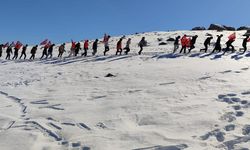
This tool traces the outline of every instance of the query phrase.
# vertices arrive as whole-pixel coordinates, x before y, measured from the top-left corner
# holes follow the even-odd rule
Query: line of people
[[[193,36],[189,36],[185,35],[183,37],[179,36],[178,35],[175,39],[174,46],[173,54],[174,53],[179,49],[180,43],[181,41],[181,47],[180,53],[184,52],[182,53],[186,54],[187,52],[187,48],[189,48],[188,51],[189,54],[193,48],[194,50],[196,42],[198,35]],[[217,35],[217,39],[214,45],[214,48],[211,53],[219,52],[224,51],[223,55],[224,54],[229,51],[235,52],[236,51],[234,46],[233,45],[233,44],[236,39],[236,35],[235,31],[234,33],[228,36],[228,39],[226,43],[225,42],[226,46],[223,50],[222,48],[221,40],[223,36],[221,33],[221,35]],[[211,40],[213,39],[212,35],[209,35],[204,42],[204,46],[205,48],[200,49],[200,52],[204,51],[206,54],[208,50],[208,48],[211,44]],[[250,42],[250,39],[248,35],[246,35],[246,36],[243,40],[242,45],[244,47],[239,50],[241,51],[242,49],[244,54],[247,50],[247,42]]]
[[[13,41],[10,45],[9,43],[3,44],[0,45],[0,57],[2,57],[2,53],[4,48],[6,48],[6,60],[10,60],[13,53],[13,47],[14,49],[14,55],[12,58],[12,60],[21,59],[26,59],[27,55],[26,53],[28,46],[27,44],[25,45],[18,41],[16,44]],[[55,48],[58,48],[58,58],[62,58],[64,53],[66,52],[65,46],[66,44],[64,43],[59,46],[56,47],[56,46],[46,39],[46,40],[40,43],[40,48],[42,51],[42,56],[40,57],[41,61],[43,59],[49,59],[53,57],[53,52]],[[109,43],[111,36],[106,34],[105,33],[103,40],[103,41],[99,42],[98,38],[93,42],[92,49],[93,50],[92,55],[95,56],[98,50],[98,44],[103,42],[104,46],[104,53],[103,51],[104,56],[110,51]],[[123,49],[122,43],[125,37],[123,37],[117,42],[116,49],[116,55],[122,55],[124,49],[124,54],[127,54],[126,55],[130,52],[131,38],[128,39],[124,48]],[[71,42],[71,46],[69,54],[69,57],[75,56],[79,56],[78,55],[81,49],[82,50],[80,41],[79,43],[78,41],[77,43],[72,40]],[[35,44],[31,49],[30,53],[31,55],[29,59],[34,61],[39,46]],[[137,45],[141,48],[140,49],[138,53],[140,56],[142,52],[144,47],[147,46],[147,42],[143,36],[141,40]],[[89,45],[89,40],[85,40],[83,46],[83,48],[84,52],[80,55],[85,57],[88,55]],[[20,58],[19,56],[18,56],[21,49],[22,49]]]
[[[14,55],[11,60],[21,59],[26,59],[27,54],[26,53],[28,46],[27,44],[25,45],[18,41],[16,44],[13,41],[10,45],[9,43],[4,44],[0,44],[0,57],[2,57],[2,53],[4,48],[6,48],[6,59],[9,60],[11,59],[12,49],[14,49]],[[196,42],[199,35],[191,36],[184,35],[183,37],[179,36],[175,37],[174,48],[173,54],[178,50],[180,45],[182,46],[180,52],[181,53],[186,53],[190,53],[195,47]],[[42,51],[42,55],[39,59],[45,59],[52,58],[54,49],[58,47],[58,58],[62,58],[64,53],[66,52],[65,43],[64,43],[59,46],[55,47],[56,46],[46,39],[40,44]],[[233,44],[236,39],[236,34],[235,32],[229,36],[226,43],[226,48],[222,49],[221,40],[224,35],[217,35],[217,39],[214,45],[214,48],[211,53],[219,52],[224,51],[224,54],[229,51],[235,52]],[[104,43],[104,51],[103,53],[105,57],[110,50],[109,43],[111,36],[106,34],[105,34],[102,42],[97,39],[93,42],[92,49],[93,50],[92,55],[96,55],[98,48],[99,43]],[[116,45],[116,55],[122,55],[123,51],[126,55],[130,52],[131,38],[126,41],[125,47],[121,46],[125,37],[119,39]],[[80,42],[75,43],[72,39],[71,46],[70,50],[69,57],[74,56],[78,56],[80,50],[82,50]],[[199,50],[207,53],[209,47],[213,38],[212,35],[209,35],[204,42],[204,48]],[[138,45],[140,49],[138,53],[140,56],[144,47],[147,46],[147,42],[143,36]],[[89,40],[85,40],[83,46],[84,52],[80,55],[85,57],[88,55],[89,47]],[[39,46],[37,44],[31,48],[30,54],[31,53],[30,59],[34,61]],[[243,48],[239,49],[245,53],[247,50],[247,43],[250,42],[250,38],[247,34],[242,43]],[[19,55],[19,49],[22,49],[20,58]]]

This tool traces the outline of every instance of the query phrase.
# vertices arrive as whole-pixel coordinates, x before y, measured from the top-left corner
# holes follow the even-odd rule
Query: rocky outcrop
[[[234,27],[223,25],[224,28],[229,31],[236,31],[236,28]]]
[[[250,26],[242,26],[237,29],[238,31],[243,30],[250,30]]]
[[[207,29],[209,30],[213,30],[222,31],[227,29],[222,25],[216,24],[211,24],[209,28]]]
[[[195,31],[199,31],[206,30],[206,28],[204,27],[195,27],[191,30]]]

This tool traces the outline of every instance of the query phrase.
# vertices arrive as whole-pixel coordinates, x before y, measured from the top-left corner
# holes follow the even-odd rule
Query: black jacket
[[[55,45],[54,44],[50,46],[48,50],[49,53],[52,53],[53,51],[53,49]]]
[[[97,50],[98,45],[98,41],[95,41],[93,44],[93,45],[92,49],[95,50]]]
[[[12,53],[12,48],[10,47],[8,47],[6,51],[6,53]]]
[[[205,40],[204,45],[210,45],[212,39],[213,38],[209,37]]]
[[[33,47],[31,50],[31,54],[36,54],[37,48],[38,47]]]

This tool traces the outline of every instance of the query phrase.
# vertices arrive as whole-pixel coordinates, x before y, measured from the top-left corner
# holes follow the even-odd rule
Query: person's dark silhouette
[[[122,39],[123,41],[122,37],[117,43],[117,48],[116,55],[118,55],[118,52],[121,56],[122,52]]]
[[[12,48],[13,47],[9,46],[6,51],[7,55],[6,56],[6,60],[10,60],[10,57],[12,53]]]
[[[75,47],[75,55],[76,57],[81,49],[81,45],[80,42],[78,42]]]
[[[52,58],[53,57],[53,49],[54,49],[55,44],[50,45],[48,49],[48,55],[47,56],[46,59],[49,57],[49,58]],[[50,57],[49,56],[50,56]]]
[[[212,53],[215,53],[215,51],[220,52],[221,52],[222,48],[221,47],[221,38],[223,37],[222,33],[221,35],[217,35],[217,38],[214,49],[213,49]]]
[[[30,60],[33,59],[34,60],[35,59],[35,55],[38,47],[38,45],[34,46],[31,50],[31,55]]]
[[[60,45],[58,51],[59,51],[58,58],[62,58],[62,56],[65,51],[65,43],[61,44],[63,45]]]
[[[243,52],[244,54],[247,50],[247,43],[249,39],[249,36],[245,36],[247,37],[244,39],[242,44],[244,52],[243,50]]]
[[[96,39],[92,46],[93,51],[92,53],[93,57],[97,52],[98,44],[98,41],[100,40]]]
[[[23,46],[20,58],[19,59],[23,58],[22,57],[23,55],[25,60],[26,58],[26,52],[28,45],[26,44],[27,45]]]
[[[190,42],[189,54],[191,51],[191,50],[195,48],[195,44],[198,37],[198,35],[194,35],[196,36],[193,36]]]
[[[4,46],[3,44],[0,44],[0,59],[2,57],[2,53]]]
[[[175,51],[179,49],[179,41],[181,37],[179,36],[178,35],[175,39],[174,45],[174,49],[173,53],[177,52]]]
[[[209,37],[205,40],[204,44],[205,48],[203,49],[200,49],[200,51],[204,51],[202,50],[206,51],[204,52],[207,53],[208,47],[211,43],[211,41],[213,38],[214,37]]]
[[[48,56],[48,46],[47,45],[41,48],[42,50],[43,48],[43,52],[42,55],[40,59],[43,59],[44,55],[46,59]]]
[[[126,47],[124,48],[125,52],[125,53],[127,56],[130,51],[131,38],[130,37],[126,43]]]
[[[143,50],[143,47],[147,45],[147,40],[146,42],[145,37],[142,37],[142,38],[138,45],[139,45],[140,49],[140,51],[138,53],[140,56]]]

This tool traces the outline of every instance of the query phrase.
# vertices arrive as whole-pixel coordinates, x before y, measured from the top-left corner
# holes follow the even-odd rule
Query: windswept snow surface
[[[65,150],[69,149],[92,150],[184,150],[246,150],[250,148],[250,68],[250,53],[242,54],[238,52],[232,54],[228,53],[206,54],[199,52],[208,33],[213,35],[215,42],[217,34],[224,34],[222,41],[223,45],[231,32],[201,31],[197,32],[187,31],[178,31],[176,32],[155,32],[126,36],[132,38],[132,52],[128,55],[114,56],[116,43],[119,38],[115,37],[111,39],[111,50],[107,56],[102,56],[103,44],[99,45],[98,56],[84,58],[80,57],[65,58],[61,60],[56,59],[28,61],[6,61],[2,59],[0,65],[1,70],[0,75],[0,144],[1,150]],[[183,34],[194,35],[199,35],[195,50],[186,55],[172,54],[173,43],[169,42],[164,46],[158,46],[159,42],[156,38],[162,38],[165,43],[168,38]],[[138,48],[137,44],[144,35],[149,43],[141,56],[137,56]],[[237,50],[241,47],[243,31],[237,33],[237,39],[235,44]],[[109,78],[105,77],[109,72],[115,76]],[[37,57],[41,56],[41,49]],[[71,44],[67,44],[68,50]]]

